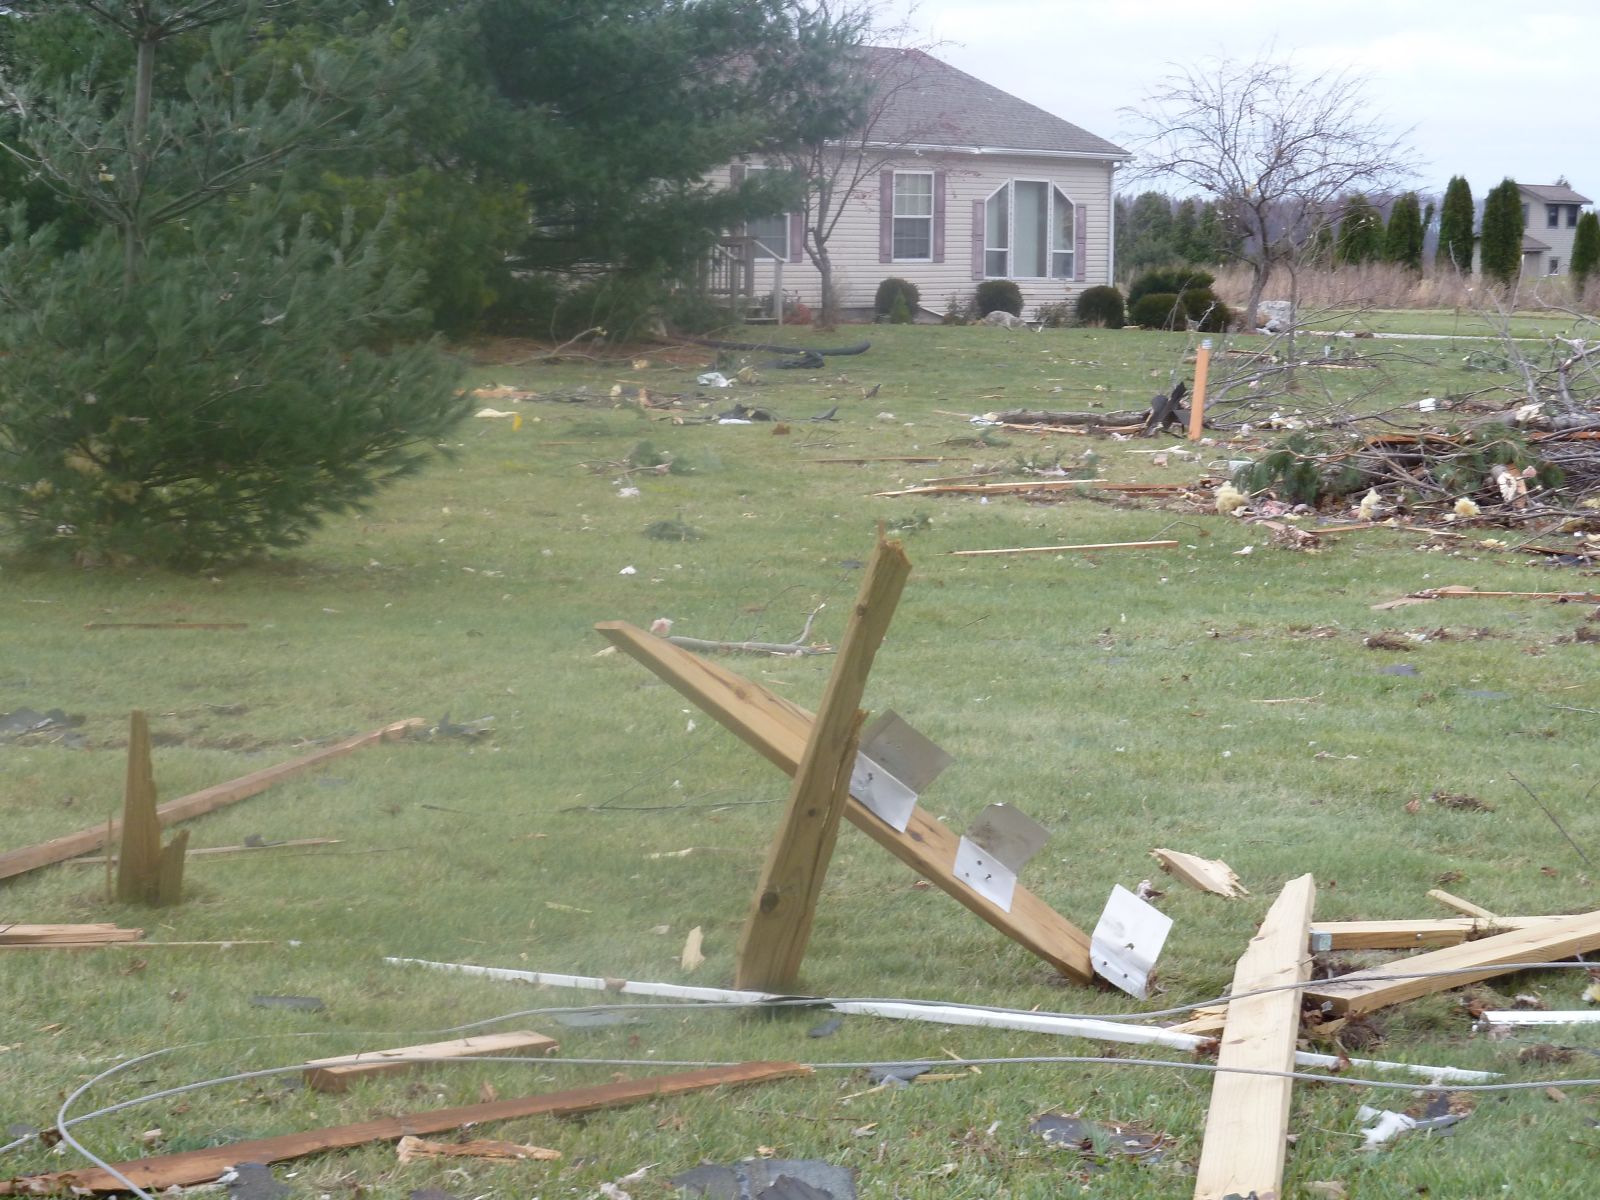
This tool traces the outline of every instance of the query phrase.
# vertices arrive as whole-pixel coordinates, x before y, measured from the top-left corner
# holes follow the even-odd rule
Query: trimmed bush
[[[1123,298],[1114,286],[1096,286],[1086,289],[1078,298],[1076,304],[1076,314],[1080,323],[1114,329],[1123,327],[1126,322],[1126,313]]]
[[[1127,300],[1130,307],[1144,296],[1153,293],[1168,293],[1177,295],[1189,290],[1210,288],[1215,282],[1215,276],[1209,272],[1192,266],[1176,266],[1149,270],[1136,277],[1130,285]]]
[[[1078,324],[1073,305],[1066,299],[1057,302],[1039,305],[1035,310],[1034,323],[1041,328],[1068,328]]]
[[[1225,304],[1221,302],[1210,288],[1193,288],[1183,292],[1180,297],[1181,303],[1188,320],[1194,322],[1198,330],[1212,333],[1226,331],[1232,322],[1234,314]]]
[[[1023,306],[1023,298],[1019,287],[1014,281],[1001,279],[983,281],[976,287],[976,298],[980,317],[995,311],[1005,311],[1017,317],[1021,317]]]
[[[1133,324],[1152,329],[1171,330],[1185,327],[1187,314],[1177,294],[1170,292],[1147,293],[1129,306],[1128,315]]]
[[[898,325],[909,324],[913,321],[912,312],[903,293],[895,293],[891,309],[888,317],[889,323]]]
[[[920,301],[920,291],[914,283],[899,277],[888,277],[881,281],[876,290],[874,305],[874,312],[880,316],[889,316],[894,313],[896,297],[903,299],[907,312],[914,313]]]

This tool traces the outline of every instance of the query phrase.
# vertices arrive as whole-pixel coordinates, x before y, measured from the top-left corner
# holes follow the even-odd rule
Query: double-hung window
[[[773,215],[751,218],[746,221],[745,229],[746,235],[756,240],[754,251],[757,258],[772,258],[785,259],[789,256],[790,216],[787,212]],[[746,175],[769,170],[768,166],[758,165],[746,166]]]
[[[1547,204],[1547,225],[1550,229],[1558,227],[1560,219],[1561,206],[1556,204]]]
[[[896,171],[893,178],[892,259],[896,261],[932,261],[934,246],[933,228],[934,218],[934,176],[932,172],[912,172]]]
[[[992,193],[985,202],[984,275],[993,278],[1040,278],[1073,279],[1076,273],[1075,246],[1077,212],[1073,203],[1060,189],[1045,181],[1013,179]]]

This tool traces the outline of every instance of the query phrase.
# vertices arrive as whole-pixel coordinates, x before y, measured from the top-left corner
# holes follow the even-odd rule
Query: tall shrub
[[[1485,202],[1480,243],[1480,269],[1484,275],[1508,286],[1517,281],[1521,270],[1524,221],[1520,192],[1515,182],[1507,178],[1488,193]]]
[[[1600,216],[1588,211],[1580,216],[1575,232],[1570,268],[1576,290],[1581,295],[1588,283],[1600,273]]]
[[[1440,212],[1440,229],[1435,261],[1436,268],[1467,274],[1471,273],[1474,243],[1474,204],[1470,187],[1465,177],[1453,176],[1447,186]]]
[[[1341,216],[1336,248],[1337,261],[1341,264],[1358,264],[1376,261],[1382,254],[1384,231],[1381,215],[1366,196],[1358,193],[1347,198]]]
[[[1424,227],[1418,198],[1415,192],[1407,192],[1395,200],[1391,210],[1385,233],[1383,256],[1385,260],[1420,271],[1422,264]]]

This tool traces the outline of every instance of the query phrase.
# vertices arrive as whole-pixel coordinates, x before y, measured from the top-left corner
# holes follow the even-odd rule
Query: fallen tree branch
[[[731,641],[711,640],[673,635],[664,638],[670,643],[689,650],[732,653],[757,653],[778,656],[800,656],[833,653],[834,647],[826,645],[812,645],[807,642],[815,617],[827,605],[823,604],[814,609],[808,616],[801,632],[793,642],[781,643],[757,641]]]

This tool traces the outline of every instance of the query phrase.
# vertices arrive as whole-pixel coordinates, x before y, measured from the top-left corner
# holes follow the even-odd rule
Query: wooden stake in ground
[[[1188,441],[1198,442],[1203,434],[1203,423],[1209,365],[1213,343],[1209,337],[1202,341],[1196,354],[1195,371],[1195,383],[1188,428]]]
[[[1311,966],[1306,946],[1316,890],[1312,875],[1290,880],[1270,909],[1257,934],[1238,961],[1233,981],[1233,994],[1219,1049],[1218,1066],[1224,1070],[1215,1076],[1194,1194],[1197,1200],[1224,1200],[1228,1197],[1258,1196],[1263,1200],[1282,1196],[1292,1079],[1231,1072],[1227,1069],[1293,1071],[1299,1026],[1300,992],[1292,987],[1251,996],[1245,993],[1308,980]]]
[[[1075,981],[1086,984],[1094,979],[1089,936],[1019,884],[1008,912],[982,896],[953,873],[960,837],[920,806],[914,807],[902,832],[852,797],[843,816],[901,861],[992,926]],[[644,665],[782,770],[794,775],[808,743],[812,717],[806,710],[757,683],[622,621],[597,623],[596,631]]]
[[[428,723],[421,718],[411,718],[347,739],[301,757],[250,774],[167,802],[156,809],[158,817],[163,826],[198,816],[260,793],[279,781],[366,746],[400,737]],[[92,828],[0,854],[0,881],[109,846],[116,835],[116,822],[108,822],[108,826]]]
[[[121,850],[118,861],[116,896],[118,901],[168,907],[180,903],[185,850],[189,831],[183,831],[164,849],[161,844],[161,822],[158,814],[147,717],[142,710],[131,712],[124,803]]]
[[[795,1063],[752,1062],[736,1065],[612,1083],[545,1094],[375,1119],[361,1123],[238,1142],[188,1152],[112,1164],[117,1174],[103,1169],[84,1169],[0,1181],[0,1195],[65,1193],[72,1189],[97,1192],[126,1192],[126,1179],[143,1188],[155,1190],[212,1183],[229,1167],[242,1162],[271,1163],[327,1150],[450,1130],[487,1122],[542,1115],[569,1116],[722,1086],[736,1086],[810,1075],[810,1068]]]
[[[900,543],[878,539],[796,773],[780,829],[773,841],[737,949],[735,987],[778,991],[793,988],[808,943],[816,905],[847,799],[864,713],[858,708],[876,652],[886,633],[911,568]]]

